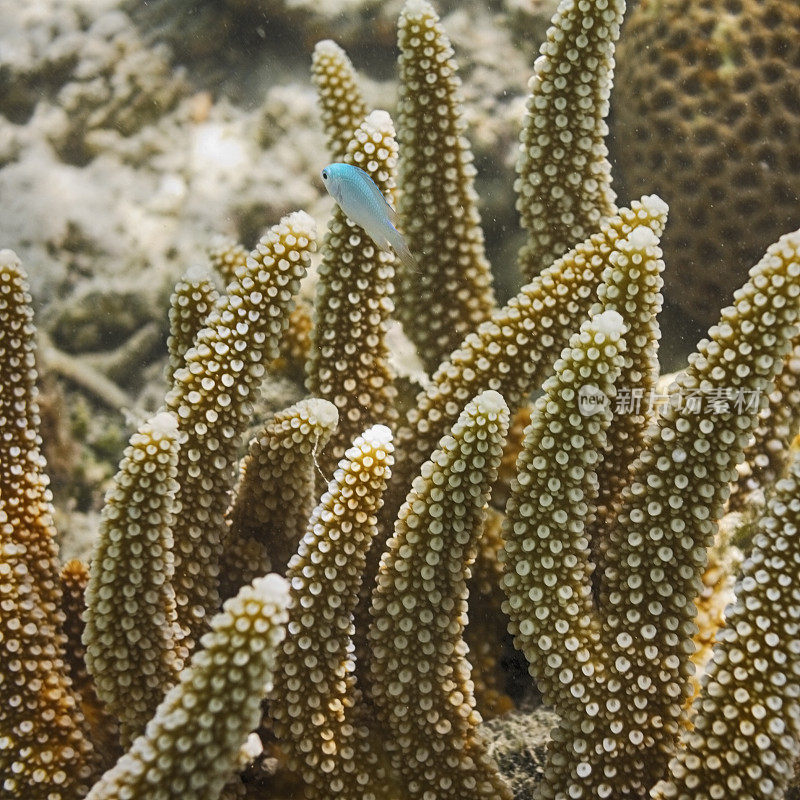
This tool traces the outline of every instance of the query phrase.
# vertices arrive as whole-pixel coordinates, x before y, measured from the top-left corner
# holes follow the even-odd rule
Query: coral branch
[[[587,528],[592,520],[599,488],[597,470],[606,446],[606,433],[612,421],[611,404],[616,394],[615,384],[623,366],[626,327],[620,313],[610,310],[591,317],[571,339],[555,366],[556,372],[544,385],[544,395],[536,402],[518,462],[518,477],[512,487],[503,534],[505,541],[503,587],[508,598],[503,607],[511,619],[509,629],[515,637],[515,644],[524,652],[546,703],[554,705],[560,714],[571,716],[581,707],[585,679],[595,680],[603,665],[597,654],[602,624],[593,602],[591,578],[594,566]]]
[[[560,4],[534,67],[526,118],[522,133],[515,188],[518,195],[517,205],[528,239],[519,256],[521,274],[529,280],[597,229],[617,211],[604,139],[608,131],[605,121],[608,112],[614,62],[613,53],[625,7],[625,0],[564,0]]]
[[[119,721],[124,747],[142,732],[166,692],[176,682],[186,654],[182,646],[173,586],[172,526],[174,518],[174,501],[177,490],[178,431],[176,418],[165,411],[145,422],[131,438],[111,488],[107,492],[100,534],[91,562],[83,640],[86,647],[86,666],[94,678],[98,696]]]
[[[338,423],[338,412],[331,402],[311,397],[275,414],[251,445],[241,468],[241,478],[229,516],[231,526],[228,538],[252,538],[264,546],[273,570],[283,572],[307,527],[309,517],[316,503],[316,460]]]
[[[62,652],[65,641],[56,545],[49,494],[39,443],[33,314],[25,275],[15,253],[3,249],[0,253],[0,497],[0,729],[0,785],[7,797],[35,800],[78,800],[88,788],[97,765],[77,696],[73,691]]]
[[[60,625],[59,611],[60,603],[57,549],[44,459],[40,451],[39,418],[36,360],[36,332],[26,276],[16,255],[11,250],[1,250],[0,255],[0,389],[0,422],[3,426],[0,442],[0,498],[15,530],[14,541],[36,587],[46,615],[54,626]]]
[[[733,488],[730,506],[733,510],[744,506],[752,491],[768,491],[781,476],[788,462],[790,445],[800,427],[800,332],[795,338],[790,351],[785,358],[774,389],[768,396],[768,403],[759,411],[759,420],[753,440],[745,452],[745,462],[740,468],[740,478]]]
[[[178,469],[179,490],[177,500],[180,510],[174,526],[175,588],[180,622],[196,637],[204,629],[206,616],[218,607],[217,583],[221,542],[229,492],[235,480],[238,440],[246,425],[250,403],[264,373],[264,365],[275,358],[301,278],[307,272],[310,251],[315,247],[315,223],[304,211],[286,216],[262,238],[243,266],[237,267],[235,280],[231,282],[199,332],[193,347],[185,355],[185,366],[176,371],[173,387],[166,397],[166,407],[178,417],[181,441]]]
[[[279,657],[279,670],[271,709],[279,737],[289,745],[293,760],[306,781],[308,797],[356,800],[369,797],[368,788],[387,780],[378,771],[355,685],[353,652],[353,611],[357,601],[367,551],[375,535],[377,518],[392,461],[391,430],[379,424],[366,431],[348,450],[326,492],[311,517],[305,535],[286,575],[291,584],[291,603],[288,627],[289,636]],[[330,584],[333,592],[321,591]]]
[[[142,735],[135,740],[131,748],[98,782],[87,796],[88,800],[215,800],[233,774],[239,750],[258,721],[261,700],[271,686],[276,652],[284,637],[288,588],[284,579],[272,574],[257,579],[224,604],[223,610],[211,620],[211,631],[200,641],[203,649],[196,653],[180,677],[180,683],[169,691]]]
[[[650,196],[632,204],[631,209],[622,209],[596,233],[546,270],[526,286],[488,321],[466,337],[462,344],[436,372],[429,388],[417,398],[416,407],[408,414],[408,422],[398,430],[398,462],[386,511],[398,508],[413,476],[432,451],[437,441],[452,425],[464,404],[481,391],[491,389],[499,391],[514,411],[528,394],[537,388],[552,369],[552,353],[560,352],[588,314],[594,302],[595,293],[618,242],[624,239],[638,226],[648,226],[658,236],[664,229],[667,207],[658,197]]]
[[[315,47],[312,59],[312,78],[317,91],[322,121],[328,140],[328,148],[332,161],[343,161],[347,152],[349,143],[358,127],[367,116],[368,110],[358,86],[357,77],[352,64],[344,51],[333,40],[321,40]]]
[[[625,489],[617,525],[612,527],[600,600],[608,616],[608,661],[614,672],[603,694],[620,712],[602,722],[591,738],[612,742],[603,757],[604,767],[594,768],[588,781],[584,771],[580,783],[585,786],[650,786],[662,775],[685,713],[684,701],[690,689],[692,638],[695,632],[693,600],[701,589],[701,576],[731,482],[757,421],[757,409],[745,401],[751,394],[767,394],[795,335],[800,302],[800,231],[783,237],[751,271],[749,282],[735,294],[735,304],[723,310],[720,324],[713,327],[674,386],[683,403],[666,406],[646,450],[632,467],[632,480]],[[642,747],[651,751],[647,759],[642,758]]]
[[[680,751],[670,764],[670,778],[658,784],[651,797],[661,800],[706,800],[731,796],[744,800],[782,800],[800,754],[800,678],[797,667],[800,644],[800,592],[800,456],[796,455],[785,479],[779,481],[753,541],[753,548],[737,583],[735,604],[726,612],[726,627],[719,633],[711,665],[702,682],[702,692],[694,704],[693,729],[682,733]]]
[[[391,299],[394,257],[377,249],[372,240],[337,205],[322,247],[323,258],[319,268],[319,281],[315,303],[316,326],[311,354],[307,366],[307,387],[312,395],[331,401],[339,411],[339,425],[319,462],[324,475],[330,474],[350,443],[368,426],[378,422],[393,425],[397,418],[394,402],[395,395],[385,336],[389,317],[394,307]],[[386,112],[376,110],[358,127],[348,147],[346,160],[366,171],[389,199],[394,186],[397,152],[392,121]]]
[[[236,279],[237,270],[245,266],[248,255],[247,249],[234,240],[221,237],[214,240],[208,249],[208,256],[209,264],[220,277],[226,286]]]
[[[208,272],[201,268],[194,268],[187,271],[185,275],[177,282],[170,299],[170,333],[168,341],[169,360],[167,370],[167,384],[174,383],[175,372],[184,365],[186,353],[194,344],[196,335],[204,325],[208,315],[219,299],[219,295]]]
[[[508,408],[499,393],[487,390],[467,405],[453,428],[423,468],[399,514],[394,533],[383,556],[370,612],[373,618],[369,634],[371,645],[372,699],[396,749],[392,762],[407,782],[407,795],[418,798],[508,798],[512,797],[475,730],[481,719],[475,708],[466,646],[462,637],[466,620],[467,580],[477,552],[490,487],[496,477],[509,418]]]
[[[432,6],[424,0],[408,0],[398,22],[400,92],[397,121],[400,150],[399,182],[403,189],[397,206],[407,243],[419,266],[413,271],[401,263],[398,267],[398,313],[408,336],[415,342],[423,366],[431,374],[472,329],[487,319],[495,308],[490,267],[484,253],[483,238],[473,181],[475,174],[471,149],[465,135],[461,87],[452,47]]]

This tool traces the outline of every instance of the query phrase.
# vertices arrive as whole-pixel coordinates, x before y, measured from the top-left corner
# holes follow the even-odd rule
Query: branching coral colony
[[[268,232],[249,255],[236,245],[213,254],[228,287],[219,295],[206,275],[188,274],[173,295],[169,390],[163,408],[133,435],[107,499],[90,572],[75,562],[60,571],[38,430],[34,330],[24,273],[11,251],[0,253],[0,777],[4,797],[37,800],[271,797],[292,792],[316,798],[510,798],[513,792],[486,751],[474,691],[493,686],[496,658],[482,646],[499,635],[467,623],[467,595],[500,605],[546,701],[559,713],[538,795],[543,798],[783,798],[800,748],[800,455],[792,455],[800,354],[800,231],[773,244],[671,387],[668,402],[653,408],[662,263],[658,244],[668,209],[656,196],[616,207],[603,138],[622,0],[562,1],[535,66],[518,167],[518,205],[528,237],[520,262],[529,282],[501,309],[494,302],[483,247],[452,50],[433,9],[423,0],[408,0],[399,23],[401,89],[397,134],[386,112],[367,113],[346,55],[329,41],[316,48],[313,71],[334,156],[365,168],[390,200],[399,182],[398,206],[421,274],[395,274],[396,264],[338,211],[324,239],[306,385],[313,396],[267,420],[241,465],[240,441],[268,366],[303,350],[304,315],[291,312],[316,239],[313,221],[293,213]],[[693,697],[694,602],[730,489],[754,533],[729,617]],[[402,420],[385,335],[396,305],[432,377]],[[502,460],[516,463],[504,518],[486,509]],[[503,453],[510,415],[523,407],[531,422]],[[262,742],[274,740],[273,759],[253,761]],[[80,592],[85,588],[83,644],[77,637]],[[490,607],[480,621],[505,619]]]

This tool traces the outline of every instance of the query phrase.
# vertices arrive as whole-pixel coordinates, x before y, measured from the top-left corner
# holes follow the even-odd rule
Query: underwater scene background
[[[776,798],[797,796],[795,764],[800,753],[800,332],[800,6],[790,0],[509,0],[490,3],[218,0],[214,2],[0,2],[0,798],[61,798]],[[411,256],[400,259],[352,221],[325,190],[320,171],[334,161],[360,168],[383,194]]]

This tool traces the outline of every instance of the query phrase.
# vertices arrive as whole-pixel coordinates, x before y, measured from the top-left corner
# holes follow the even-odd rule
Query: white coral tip
[[[289,602],[289,584],[283,577],[275,573],[271,573],[255,579],[252,584],[253,592],[262,603],[274,605],[282,609],[287,607]]]
[[[646,248],[658,245],[658,238],[652,229],[645,225],[641,225],[633,229],[627,238],[631,247],[636,250],[645,250]]]
[[[619,337],[625,332],[626,326],[623,317],[615,310],[609,309],[601,313],[594,315],[590,321],[591,327],[597,331],[610,337]]]
[[[392,434],[391,430],[387,425],[377,424],[365,431],[362,437],[365,442],[372,448],[385,448],[391,445],[392,441]]]
[[[498,392],[494,390],[486,390],[475,398],[475,404],[481,413],[492,415],[498,415],[507,410],[507,405],[502,395]]]
[[[151,430],[153,434],[164,437],[174,437],[178,430],[178,421],[176,417],[173,413],[166,411],[160,411],[148,419],[147,425]]]

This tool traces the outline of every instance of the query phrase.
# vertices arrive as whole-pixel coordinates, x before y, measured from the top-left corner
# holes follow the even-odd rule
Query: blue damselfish
[[[323,169],[321,175],[327,190],[348,218],[361,227],[381,250],[392,250],[404,265],[416,269],[416,263],[407,246],[403,237],[397,229],[397,213],[386,201],[381,191],[365,171],[355,166],[344,163],[332,163]]]

